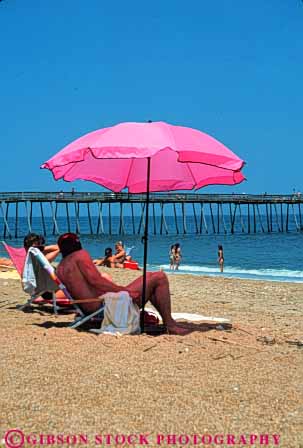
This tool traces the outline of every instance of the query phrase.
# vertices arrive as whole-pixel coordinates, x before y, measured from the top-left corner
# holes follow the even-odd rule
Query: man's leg
[[[171,303],[168,279],[166,275],[162,272],[156,272],[154,273],[147,273],[146,292],[147,300],[150,300],[161,316],[170,333],[183,334],[186,332],[177,326],[177,324],[171,315]],[[127,289],[131,296],[133,291],[134,299],[137,304],[141,305],[141,298],[143,281],[143,277],[140,277],[127,286]]]

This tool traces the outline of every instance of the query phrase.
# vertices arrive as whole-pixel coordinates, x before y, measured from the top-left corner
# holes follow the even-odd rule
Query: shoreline
[[[260,278],[254,277],[248,277],[242,276],[242,277],[235,275],[231,274],[219,273],[221,272],[210,274],[212,273],[202,273],[186,272],[188,273],[182,272],[171,272],[167,270],[162,270],[168,275],[187,275],[203,277],[210,278],[223,278],[239,280],[260,281],[270,282],[289,283],[291,284],[296,283],[303,283],[303,277],[302,280],[290,280],[285,277],[285,280],[280,278],[275,278],[274,276],[270,277],[262,276]]]
[[[289,280],[286,278],[285,280],[272,278],[263,278],[241,277],[236,276],[218,272],[219,273],[204,273],[186,272],[182,272],[182,270],[175,271],[163,269],[162,270],[160,265],[158,268],[150,269],[150,272],[160,271],[160,270],[170,277],[173,276],[179,276],[194,277],[210,279],[227,279],[244,281],[263,282],[269,282],[287,284],[299,284],[303,283],[303,279],[301,280]],[[13,268],[0,267],[0,279],[20,279],[18,272]],[[130,271],[138,273],[138,275],[142,275],[142,270],[138,271],[134,271],[129,269],[122,269],[98,268],[98,269],[111,275],[113,271],[117,271],[126,272]]]

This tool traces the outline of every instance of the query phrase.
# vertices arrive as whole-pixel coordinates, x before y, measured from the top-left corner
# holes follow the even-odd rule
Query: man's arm
[[[50,262],[54,261],[56,257],[60,254],[60,251],[58,245],[49,245],[44,247],[43,253],[49,262]]]

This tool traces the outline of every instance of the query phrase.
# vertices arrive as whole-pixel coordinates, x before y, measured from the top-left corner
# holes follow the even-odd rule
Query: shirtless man
[[[107,279],[101,276],[87,251],[83,250],[79,238],[74,233],[66,233],[59,238],[58,245],[62,255],[62,260],[57,268],[57,272],[59,277],[67,287],[74,298],[79,299],[88,299],[88,303],[82,303],[81,306],[84,312],[90,313],[98,309],[101,303],[95,302],[90,302],[89,299],[95,299],[108,292],[114,292],[127,291],[135,302],[140,306],[142,297],[142,277],[135,280],[126,286],[118,285]],[[167,277],[163,272],[147,273],[146,296],[151,302],[160,314],[167,329],[170,334],[178,334],[182,335],[188,333],[184,329],[180,328],[171,316],[171,304],[169,286]]]

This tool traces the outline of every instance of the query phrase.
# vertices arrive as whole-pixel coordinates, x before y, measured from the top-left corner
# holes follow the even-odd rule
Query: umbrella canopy
[[[115,192],[128,188],[129,193],[141,193],[147,191],[147,158],[150,158],[150,174],[149,191],[190,190],[214,184],[234,185],[243,181],[244,177],[240,170],[243,166],[244,162],[224,145],[212,137],[198,130],[179,126],[175,126],[162,122],[150,123],[122,123],[115,126],[98,130],[84,135],[67,146],[41,166],[51,170],[56,180],[62,179],[66,181],[87,180],[103,186]]]

